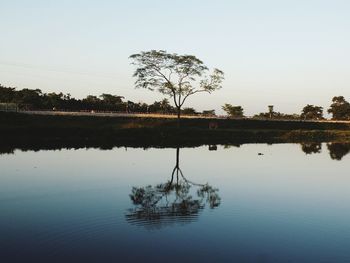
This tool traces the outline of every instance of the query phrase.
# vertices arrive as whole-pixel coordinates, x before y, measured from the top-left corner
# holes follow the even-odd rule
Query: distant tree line
[[[273,119],[296,120],[324,120],[324,111],[323,107],[314,105],[308,104],[301,110],[301,114],[286,114],[274,111],[264,112],[254,115],[253,118],[262,119]],[[337,96],[332,99],[332,103],[327,111],[330,114],[332,114],[332,120],[350,120],[350,103],[342,96]],[[229,117],[236,118],[244,118],[244,109],[240,106],[234,106],[230,104],[225,104],[221,107],[227,114]]]
[[[177,114],[178,109],[170,104],[169,99],[165,99],[149,104],[142,102],[134,102],[126,99],[122,96],[109,94],[103,94],[99,96],[89,95],[86,98],[80,99],[73,98],[69,93],[66,94],[53,92],[49,93],[44,93],[39,89],[24,89],[18,90],[12,87],[5,87],[0,84],[0,103],[14,103],[18,105],[19,109],[24,110],[54,110],[77,111],[114,111],[121,112]],[[309,104],[302,109],[300,114],[286,114],[279,112],[271,111],[255,114],[252,118],[273,119],[298,120],[320,120],[324,119],[324,111],[323,107]],[[327,112],[332,115],[332,120],[350,120],[350,103],[342,96],[337,96],[332,99],[332,102]],[[245,118],[243,106],[236,106],[227,103],[222,106],[228,117],[237,118]],[[181,114],[194,115],[216,116],[215,110],[206,110],[199,112],[193,108],[189,107],[181,109]]]
[[[122,96],[109,94],[103,94],[99,96],[89,95],[86,98],[80,99],[73,98],[70,94],[56,93],[44,93],[39,89],[25,89],[17,90],[16,88],[0,86],[0,103],[16,103],[21,110],[53,110],[76,111],[108,111],[150,113],[160,113],[173,114],[177,113],[177,109],[169,103],[168,99],[164,99],[160,101],[156,101],[151,104],[140,102],[134,102],[126,99]],[[194,108],[182,108],[182,114],[199,114]],[[214,110],[203,111],[202,114],[209,115],[216,115]]]

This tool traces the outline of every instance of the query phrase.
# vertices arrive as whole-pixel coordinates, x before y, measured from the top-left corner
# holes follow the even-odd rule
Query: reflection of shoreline
[[[79,149],[90,148],[104,150],[110,150],[114,148],[126,147],[135,148],[178,148],[170,144],[168,145],[146,144],[135,142],[114,143],[108,140],[104,141],[98,140],[92,140],[81,138],[78,140],[54,140],[24,141],[18,140],[15,142],[4,140],[0,140],[0,154],[13,154],[15,150],[26,151],[54,150],[71,149]],[[350,153],[350,142],[328,142],[327,146],[331,159],[336,160],[342,160],[343,157]],[[302,151],[307,155],[321,153],[322,151],[322,142],[303,142],[305,143],[300,143]],[[227,143],[217,144],[222,146],[226,149],[233,147],[239,147],[245,144],[255,144],[260,142],[252,142],[254,143],[244,142]],[[181,147],[200,147],[205,145],[209,145],[209,150],[216,150],[218,146],[209,144],[193,143],[188,142],[187,144],[181,145]],[[267,144],[273,144],[272,142]]]
[[[180,149],[176,148],[176,163],[171,175],[171,179],[167,182],[153,186],[139,187],[133,187],[130,197],[134,207],[128,210],[125,216],[127,221],[131,224],[139,226],[143,226],[149,228],[160,228],[168,225],[189,223],[197,220],[200,213],[208,204],[211,210],[220,205],[221,200],[218,194],[218,190],[207,184],[199,184],[192,182],[186,178],[180,168],[179,161]]]
[[[334,142],[332,143],[327,143],[327,148],[329,152],[329,154],[332,160],[342,160],[343,157],[350,153],[350,143],[342,143]],[[301,146],[302,151],[307,155],[312,154],[317,154],[322,152],[322,144],[320,143],[302,143]]]
[[[176,119],[131,118],[95,117],[82,116],[78,117],[64,116],[38,116],[23,114],[0,113],[0,152],[7,153],[17,149],[27,150],[98,147],[104,148],[123,147],[192,147],[204,145],[217,145],[253,143],[292,143],[315,142],[350,141],[350,123],[333,123],[294,121],[275,121],[244,119],[216,119],[216,129],[211,129],[212,119],[183,119],[179,130]]]
[[[17,149],[22,150],[36,150],[72,148],[95,148],[110,149],[114,147],[139,147],[146,148],[153,147],[158,148],[195,147],[205,145],[235,145],[265,143],[269,144],[280,143],[310,143],[339,142],[350,143],[350,130],[349,137],[343,138],[339,138],[335,135],[320,131],[305,131],[301,132],[285,131],[266,131],[244,130],[224,130],[220,131],[206,130],[185,129],[177,131],[175,130],[162,129],[156,130],[139,128],[141,129],[130,129],[120,130],[114,134],[106,134],[103,132],[96,131],[94,135],[86,135],[78,130],[74,130],[68,134],[64,133],[60,134],[50,133],[50,129],[46,133],[43,131],[37,133],[30,131],[26,134],[17,134],[20,132],[13,132],[13,134],[5,134],[0,130],[0,153],[7,153]]]

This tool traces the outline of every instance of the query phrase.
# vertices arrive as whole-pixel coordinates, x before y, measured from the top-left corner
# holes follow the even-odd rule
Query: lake
[[[153,148],[73,149],[26,151],[17,150],[0,155],[0,262],[8,263],[15,262],[280,262],[350,262],[350,163],[349,144],[334,143],[330,144],[248,144],[232,146],[203,146],[195,148]]]

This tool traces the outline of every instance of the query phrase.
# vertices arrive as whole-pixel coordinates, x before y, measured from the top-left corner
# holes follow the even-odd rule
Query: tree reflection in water
[[[200,184],[192,182],[185,177],[179,165],[179,160],[180,148],[176,149],[176,164],[171,175],[171,179],[167,182],[153,186],[139,187],[133,187],[130,197],[133,203],[134,207],[128,210],[126,217],[127,221],[132,224],[158,228],[169,225],[176,224],[182,224],[191,222],[196,220],[199,214],[207,205],[212,209],[220,205],[221,200],[218,194],[218,190],[207,184]]]
[[[334,160],[342,160],[342,158],[350,152],[350,143],[328,143],[327,146],[328,149],[331,157]]]
[[[327,143],[327,147],[329,152],[329,154],[332,160],[342,160],[344,156],[350,153],[350,143],[331,142],[333,143]],[[301,143],[301,147],[303,152],[306,154],[314,154],[321,153],[322,149],[322,144],[320,143]]]
[[[308,155],[309,154],[314,154],[321,153],[322,149],[322,144],[320,143],[301,143],[301,147],[303,152]]]

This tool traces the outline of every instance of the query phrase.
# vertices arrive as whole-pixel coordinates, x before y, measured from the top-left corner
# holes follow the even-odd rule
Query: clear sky
[[[186,106],[194,107],[199,110],[216,109],[218,113],[224,103],[242,105],[248,115],[267,110],[267,104],[274,104],[276,110],[286,113],[300,112],[301,108],[308,103],[320,105],[327,108],[333,95],[342,95],[350,100],[350,0],[344,0],[185,0],[170,1],[164,0],[113,0],[69,0],[0,0],[0,84],[21,88],[38,88],[45,92],[60,91],[81,98],[89,94],[111,93],[124,96],[130,100],[151,103],[164,97],[157,93],[145,90],[134,89],[133,69],[128,58],[131,54],[152,49],[162,49],[172,53],[196,55],[210,67],[217,67],[225,72],[224,88],[210,95],[199,94],[189,99]]]

